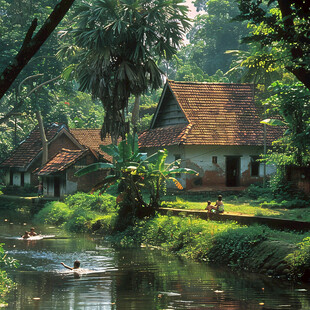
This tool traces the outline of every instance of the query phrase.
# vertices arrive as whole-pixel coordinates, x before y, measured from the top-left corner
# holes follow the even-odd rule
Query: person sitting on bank
[[[75,270],[80,268],[80,261],[76,260],[74,263],[73,267],[72,267],[65,265],[62,261],[61,263],[64,267],[71,270]]]
[[[25,231],[25,234],[23,235],[22,236],[23,239],[27,239],[31,237],[28,231]]]
[[[222,195],[220,195],[219,194],[218,199],[215,204],[216,211],[219,213],[223,213],[224,211],[224,205],[222,199]]]
[[[212,212],[212,210],[216,210],[216,209],[212,204],[211,206],[211,201],[206,202],[208,203],[207,207],[204,209],[208,211],[208,212]]]
[[[33,226],[30,230],[29,235],[31,236],[35,236],[38,234],[35,232],[35,228]]]

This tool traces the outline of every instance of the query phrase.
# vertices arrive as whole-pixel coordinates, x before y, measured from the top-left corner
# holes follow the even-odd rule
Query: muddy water
[[[25,226],[6,223],[0,226],[0,241],[5,243],[4,247],[12,257],[18,259],[21,265],[18,269],[8,270],[9,275],[17,283],[17,288],[9,296],[7,309],[72,309],[76,310],[81,309],[93,310],[102,309],[230,309],[310,309],[310,286],[305,284],[295,284],[285,281],[242,272],[237,273],[225,268],[216,268],[203,263],[197,263],[192,261],[181,259],[169,253],[165,253],[155,249],[144,248],[132,249],[119,249],[111,247],[107,242],[100,238],[85,236],[69,236],[56,228],[45,226],[36,229],[46,235],[55,235],[55,237],[34,241],[19,240],[15,238],[25,231]],[[64,268],[60,262],[71,266],[76,259],[80,260],[82,269],[78,274]]]

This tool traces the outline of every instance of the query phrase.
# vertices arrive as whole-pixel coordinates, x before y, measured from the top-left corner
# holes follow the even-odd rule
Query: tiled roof
[[[29,135],[12,153],[11,155],[0,164],[0,167],[15,167],[26,168],[32,161],[40,152],[42,150],[42,146],[39,129],[35,128]],[[52,139],[63,126],[54,125],[46,129],[46,136],[47,140]]]
[[[101,150],[99,146],[102,145],[107,145],[112,144],[112,141],[110,137],[107,137],[103,140],[101,140],[100,131],[100,129],[70,129],[70,132],[79,143],[84,146],[98,152],[102,155],[103,155],[106,160],[110,161],[112,160],[111,156],[108,155]]]
[[[36,174],[41,175],[46,175],[65,170],[66,169],[73,164],[78,160],[84,156],[88,151],[89,150],[74,150],[62,149],[41,168],[37,171],[36,170]]]
[[[139,135],[139,143],[140,147],[161,147],[171,145],[184,143],[187,134],[191,127],[191,125],[177,125],[175,126],[171,126],[155,128],[156,129],[147,130],[143,132]]]
[[[140,146],[144,147],[159,146],[159,140],[168,141],[169,144],[163,142],[161,146],[181,143],[189,145],[248,145],[252,146],[263,145],[264,136],[263,127],[257,108],[254,103],[253,92],[253,86],[249,84],[231,84],[209,83],[179,82],[168,81],[168,85],[180,106],[190,125],[187,132],[183,132],[182,139],[178,134],[179,126],[170,126],[159,128],[154,128],[144,132],[140,137]],[[267,126],[267,144],[269,145],[281,135],[283,129],[271,126]]]

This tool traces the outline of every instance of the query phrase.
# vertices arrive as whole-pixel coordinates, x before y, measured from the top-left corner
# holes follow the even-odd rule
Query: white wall
[[[180,146],[169,146],[167,147],[169,154],[166,162],[169,163],[175,160],[175,155],[177,154],[181,155],[182,162],[180,166],[194,169],[199,173],[199,177],[203,177],[206,171],[212,172],[221,178],[223,178],[222,185],[226,185],[226,156],[240,156],[240,172],[239,170],[240,179],[248,178],[247,182],[255,182],[263,177],[264,164],[260,162],[259,173],[259,177],[251,177],[249,169],[251,160],[251,156],[257,156],[261,155],[263,151],[263,147],[247,146],[186,146],[182,145]],[[186,187],[186,178],[192,178],[192,175],[181,174],[181,177],[178,178],[180,181],[183,187]],[[266,169],[266,175],[269,176],[276,171],[275,167],[267,164]],[[146,150],[149,156],[160,148],[150,148]],[[217,164],[212,163],[212,157],[217,156]]]

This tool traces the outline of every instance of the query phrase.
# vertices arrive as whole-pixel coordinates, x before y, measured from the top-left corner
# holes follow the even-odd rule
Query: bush
[[[9,185],[3,188],[2,189],[3,194],[19,196],[26,196],[24,197],[31,196],[36,196],[37,194],[37,190],[34,186],[26,184],[24,187],[13,185]]]
[[[251,184],[244,192],[244,196],[248,197],[251,199],[267,199],[274,196],[273,195],[272,190],[269,188],[268,187],[264,188],[261,186]]]
[[[305,278],[305,280],[309,280],[310,276],[310,237],[305,237],[302,242],[297,245],[298,249],[286,257],[286,260],[291,269],[290,272],[292,277],[295,278]]]
[[[115,203],[116,198],[113,196],[108,194],[104,194],[100,195],[98,191],[97,193],[91,194],[79,193],[72,195],[68,196],[65,200],[65,202],[69,207],[69,208],[73,209],[77,208],[78,209],[86,209],[94,211],[102,212],[109,212],[114,211],[116,206],[116,201]]]
[[[50,224],[55,225],[60,225],[66,222],[70,218],[72,214],[72,210],[64,203],[56,201],[53,201],[46,204],[45,204],[44,208],[37,213],[34,218],[34,221],[40,223]]]
[[[252,226],[250,227],[241,227],[227,230],[215,235],[213,242],[212,248],[209,254],[209,258],[213,261],[221,264],[228,265],[236,265],[242,267],[245,259],[248,257],[253,247],[259,243],[267,239],[266,236],[266,227],[262,226]]]

